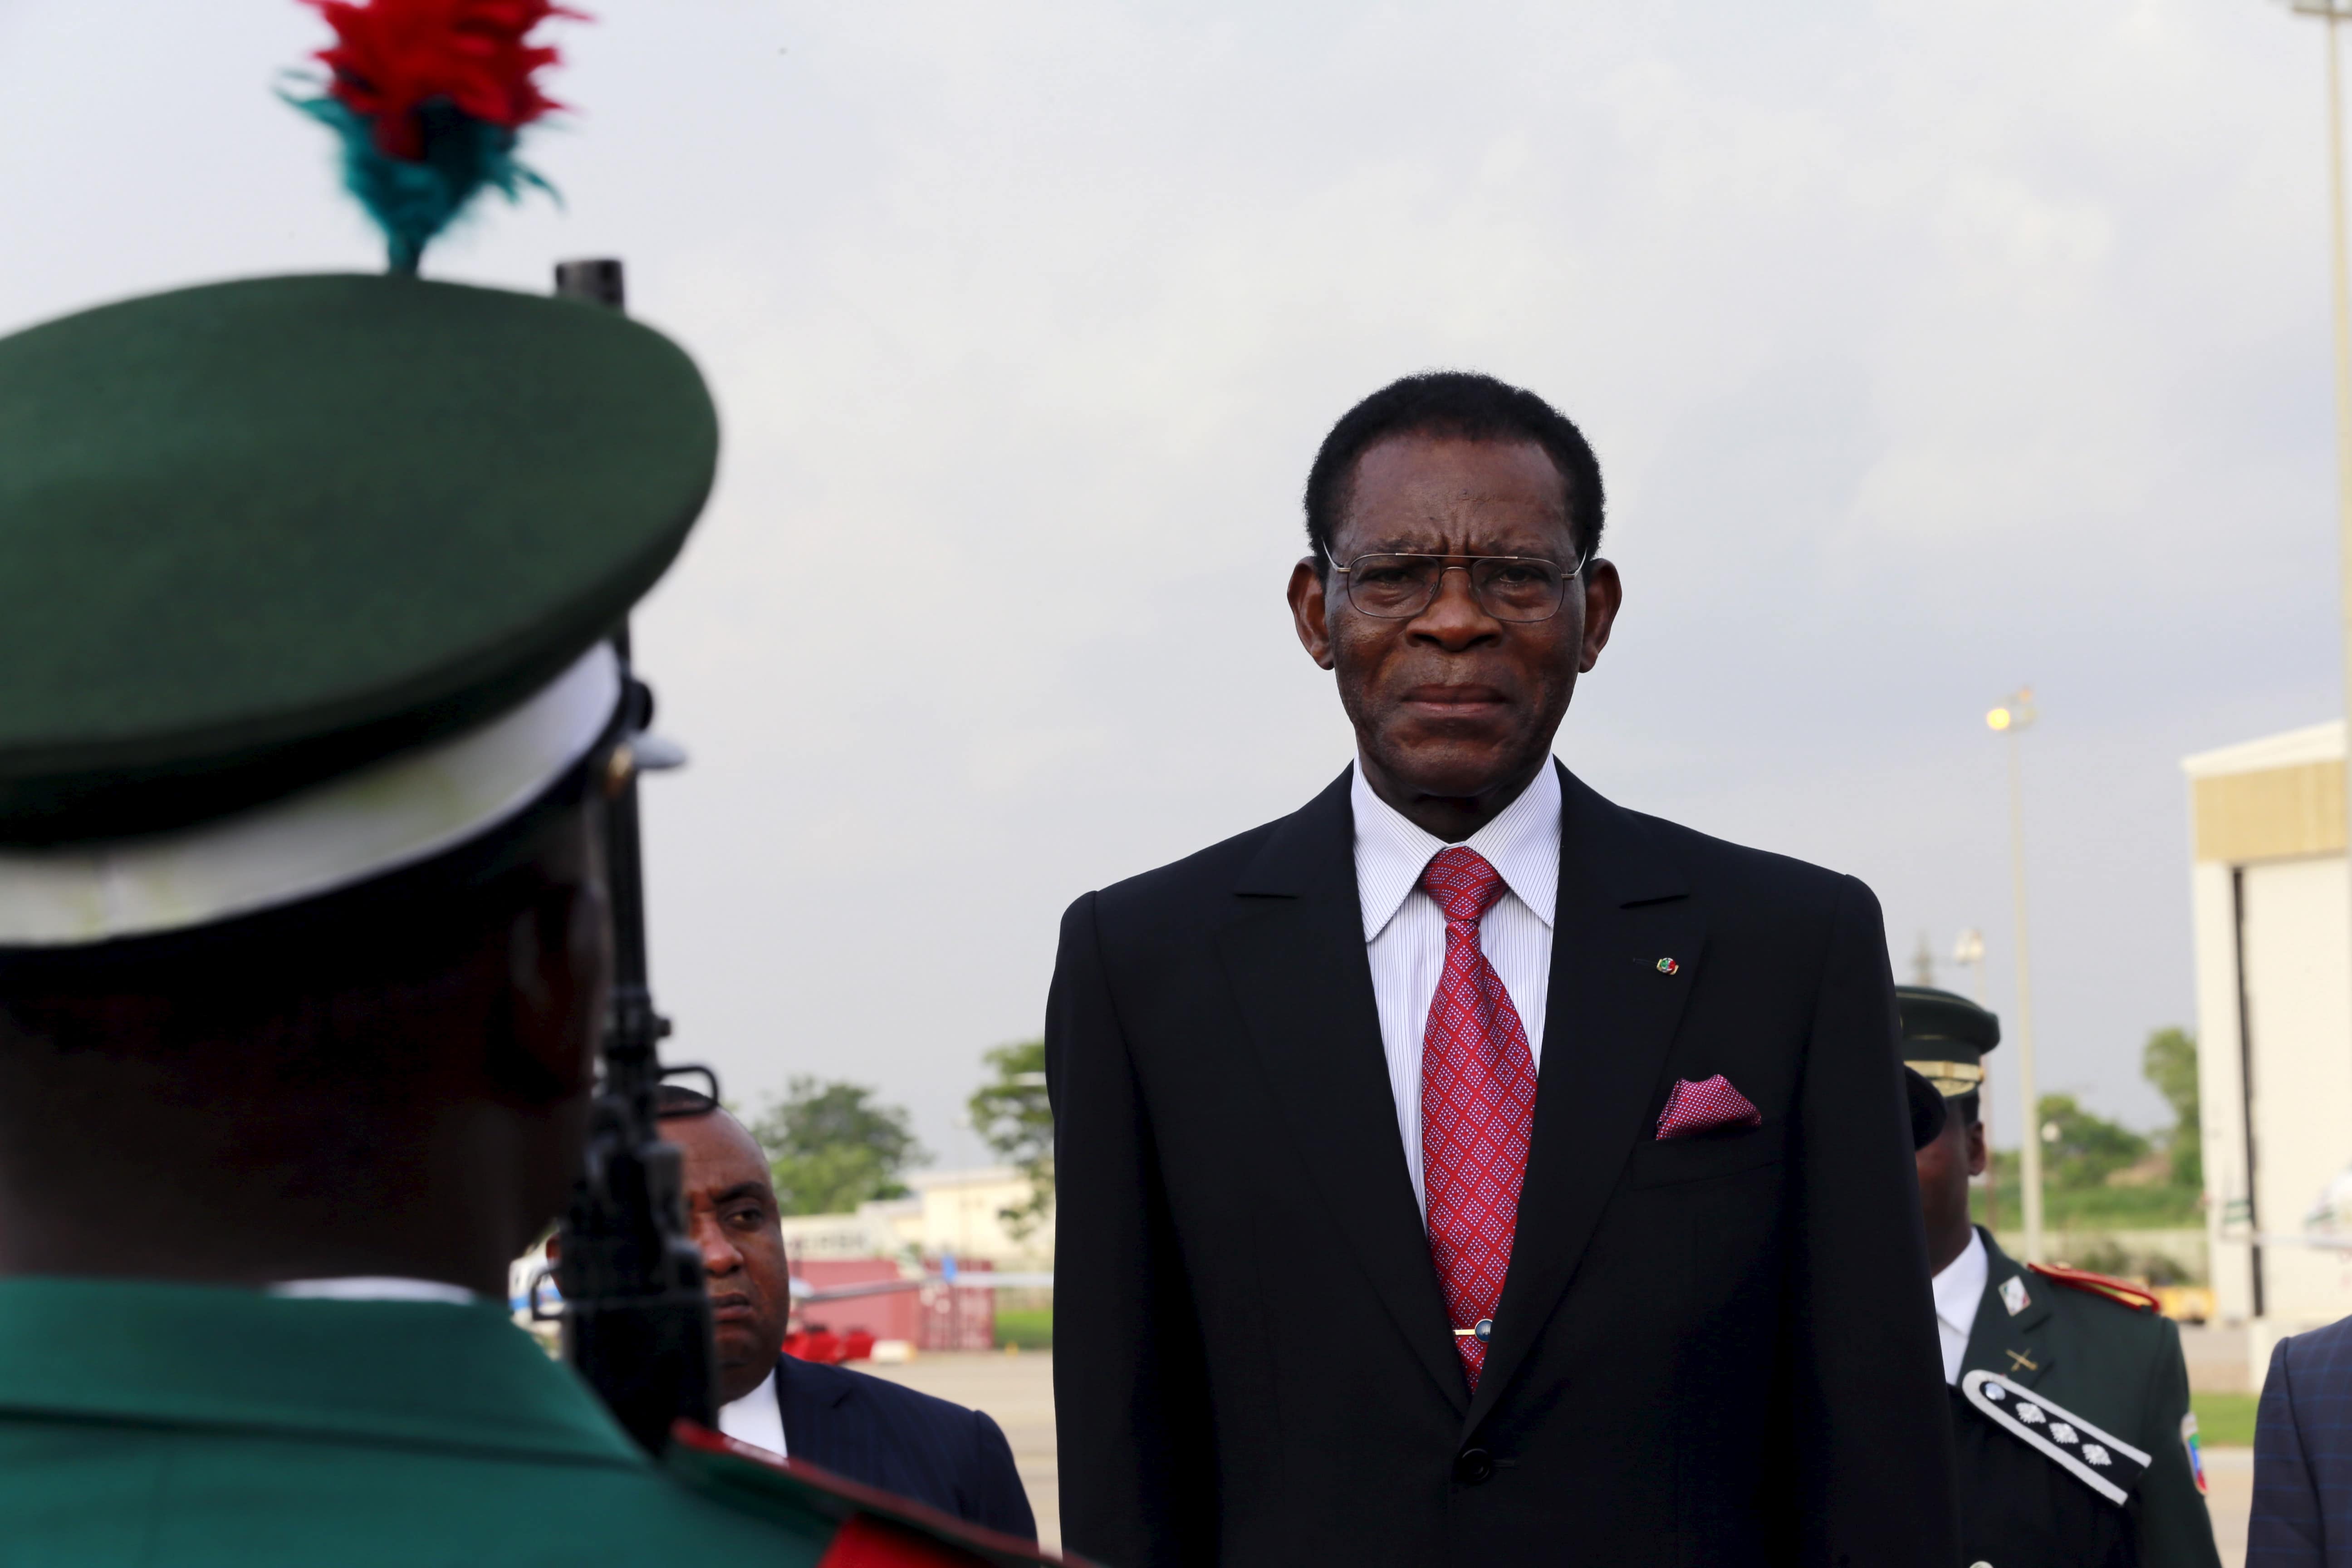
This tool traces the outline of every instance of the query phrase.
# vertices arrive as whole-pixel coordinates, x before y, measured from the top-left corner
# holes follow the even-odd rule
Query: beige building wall
[[[1053,1261],[1054,1226],[1050,1214],[1041,1227],[1024,1237],[1014,1237],[1002,1218],[1002,1211],[1026,1205],[1032,1192],[1030,1182],[1013,1167],[987,1167],[971,1170],[920,1173],[905,1177],[912,1196],[865,1204],[854,1214],[787,1216],[782,1222],[788,1249],[795,1258],[942,1257],[987,1260],[1002,1270],[1049,1271]]]
[[[2247,867],[2242,876],[2244,980],[2253,1059],[2255,1211],[2263,1234],[2300,1233],[2305,1214],[2336,1174],[2352,1163],[2352,893],[2339,853],[2328,858],[2275,861]],[[2264,1249],[2265,1316],[2295,1323],[2325,1323],[2352,1312],[2352,1287],[2343,1252],[2277,1245]]]
[[[1050,1212],[1040,1227],[1017,1238],[1001,1217],[1004,1210],[1020,1208],[1029,1202],[1033,1189],[1029,1180],[1012,1167],[988,1167],[972,1170],[921,1173],[906,1178],[922,1205],[922,1231],[926,1252],[992,1260],[999,1268],[1049,1269],[1053,1261],[1054,1223]]]
[[[2199,1010],[2200,1099],[2213,1281],[2221,1315],[2286,1331],[2352,1314],[2352,1254],[2297,1245],[2309,1207],[2352,1159],[2352,890],[2345,865],[2344,726],[2336,721],[2188,758],[2193,837],[2192,897]]]

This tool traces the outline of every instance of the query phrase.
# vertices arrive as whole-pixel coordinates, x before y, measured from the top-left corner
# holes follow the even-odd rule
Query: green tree
[[[874,1089],[845,1081],[823,1081],[806,1075],[791,1079],[785,1096],[772,1101],[750,1128],[769,1155],[780,1206],[786,1215],[850,1212],[865,1201],[906,1195],[908,1189],[898,1178],[904,1170],[927,1163],[929,1156],[913,1135],[910,1114],[903,1108],[876,1103]]]
[[[2079,1189],[2103,1185],[2109,1174],[2135,1164],[2147,1154],[2150,1145],[2147,1138],[2081,1107],[2073,1095],[2054,1094],[2040,1098],[2039,1130],[2043,1140],[2045,1181],[2055,1189]]]
[[[1032,1197],[1022,1206],[1000,1211],[1000,1218],[1016,1241],[1031,1236],[1051,1212],[1055,1194],[1054,1121],[1046,1088],[1043,1040],[1033,1040],[1003,1045],[983,1053],[983,1060],[995,1075],[972,1095],[967,1104],[973,1129],[999,1156],[1020,1170],[1032,1182]]]
[[[2201,1190],[2201,1131],[2196,1038],[2178,1027],[2157,1030],[2149,1036],[2143,1051],[2143,1077],[2165,1098],[2174,1110],[2175,1123],[2164,1141],[2171,1160],[2171,1179],[2174,1185]]]

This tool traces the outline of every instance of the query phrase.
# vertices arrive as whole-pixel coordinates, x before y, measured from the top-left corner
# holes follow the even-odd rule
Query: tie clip
[[[1487,1342],[1491,1336],[1493,1322],[1492,1318],[1482,1318],[1475,1326],[1468,1328],[1454,1328],[1452,1332],[1455,1338],[1474,1337],[1482,1342]]]

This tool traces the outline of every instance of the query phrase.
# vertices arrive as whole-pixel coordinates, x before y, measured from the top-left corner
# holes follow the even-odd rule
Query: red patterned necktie
[[[1425,1029],[1422,1075],[1423,1163],[1429,1240],[1468,1385],[1475,1391],[1509,1262],[1528,1148],[1538,1079],[1524,1025],[1480,944],[1479,920],[1505,889],[1500,874],[1478,853],[1457,845],[1433,857],[1421,884],[1445,914],[1445,957]]]

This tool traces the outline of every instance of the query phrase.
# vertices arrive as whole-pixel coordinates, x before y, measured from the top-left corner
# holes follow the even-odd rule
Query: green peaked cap
[[[717,416],[697,369],[677,345],[614,311],[583,302],[385,276],[310,276],[231,282],[132,300],[52,321],[0,342],[0,845],[45,845],[117,838],[195,824],[266,802],[478,724],[538,690],[607,635],[672,561],[709,493],[717,457]]]
[[[1906,1062],[1948,1097],[1979,1090],[1984,1079],[1982,1056],[1999,1044],[2000,1037],[1997,1016],[1965,997],[1934,987],[1898,985],[1895,990],[1903,1037],[1902,1050]]]

